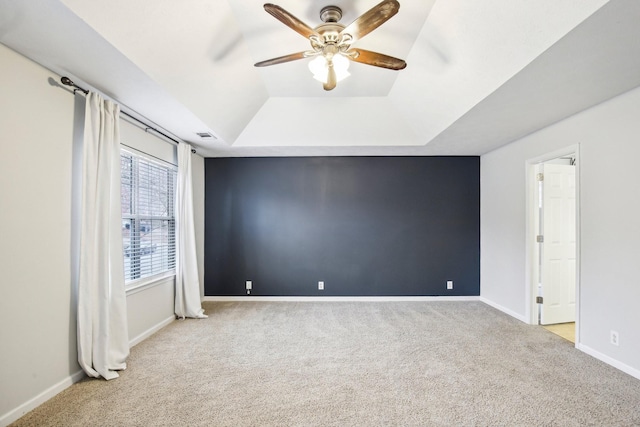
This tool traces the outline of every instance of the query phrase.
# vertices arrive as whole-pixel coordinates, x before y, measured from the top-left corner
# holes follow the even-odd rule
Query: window
[[[174,270],[175,266],[175,237],[174,192],[176,177],[175,168],[123,150],[121,154],[121,185],[122,227],[124,258],[125,282],[128,284],[139,279]]]

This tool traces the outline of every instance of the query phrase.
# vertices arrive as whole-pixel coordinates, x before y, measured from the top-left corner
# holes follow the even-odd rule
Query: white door
[[[558,164],[543,164],[542,196],[542,216],[541,227],[543,239],[541,246],[541,283],[543,302],[541,306],[540,323],[544,325],[571,322],[575,322],[576,302],[576,205],[575,166]]]

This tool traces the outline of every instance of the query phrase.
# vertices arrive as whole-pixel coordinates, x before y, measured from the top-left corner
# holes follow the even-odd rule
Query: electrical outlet
[[[324,281],[319,281],[318,284],[318,290],[324,290]]]
[[[252,281],[246,281],[246,290],[251,290],[252,288]]]
[[[612,345],[619,346],[619,335],[617,331],[610,330],[610,341]]]
[[[447,283],[447,290],[452,290],[453,288],[453,282],[452,280],[448,280]]]

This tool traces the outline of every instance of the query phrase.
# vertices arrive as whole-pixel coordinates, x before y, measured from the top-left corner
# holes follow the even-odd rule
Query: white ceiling
[[[309,49],[307,40],[266,13],[261,0],[102,0],[0,0],[0,42],[55,71],[118,100],[126,111],[133,111],[175,136],[196,145],[200,154],[214,156],[306,155],[479,155],[639,85],[640,83],[640,3],[636,0],[401,0],[400,13],[354,45],[407,60],[408,67],[400,72],[352,63],[349,77],[328,93],[311,76],[304,60],[255,69],[254,62]],[[320,24],[319,10],[330,3],[342,7],[345,26],[380,0],[273,0],[312,27]],[[206,143],[195,132],[211,132],[219,140]]]

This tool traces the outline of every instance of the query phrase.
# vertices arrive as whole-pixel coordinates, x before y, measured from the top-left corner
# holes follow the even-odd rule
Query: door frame
[[[581,260],[580,251],[581,246],[580,219],[580,144],[575,144],[545,154],[526,161],[526,293],[525,300],[526,306],[525,317],[531,325],[538,325],[538,307],[536,302],[538,277],[538,249],[536,239],[538,232],[536,228],[536,217],[534,211],[537,207],[537,183],[536,174],[538,165],[567,155],[574,155],[576,159],[575,181],[576,191],[576,288],[576,337],[575,345],[578,346],[580,342],[580,264]]]

